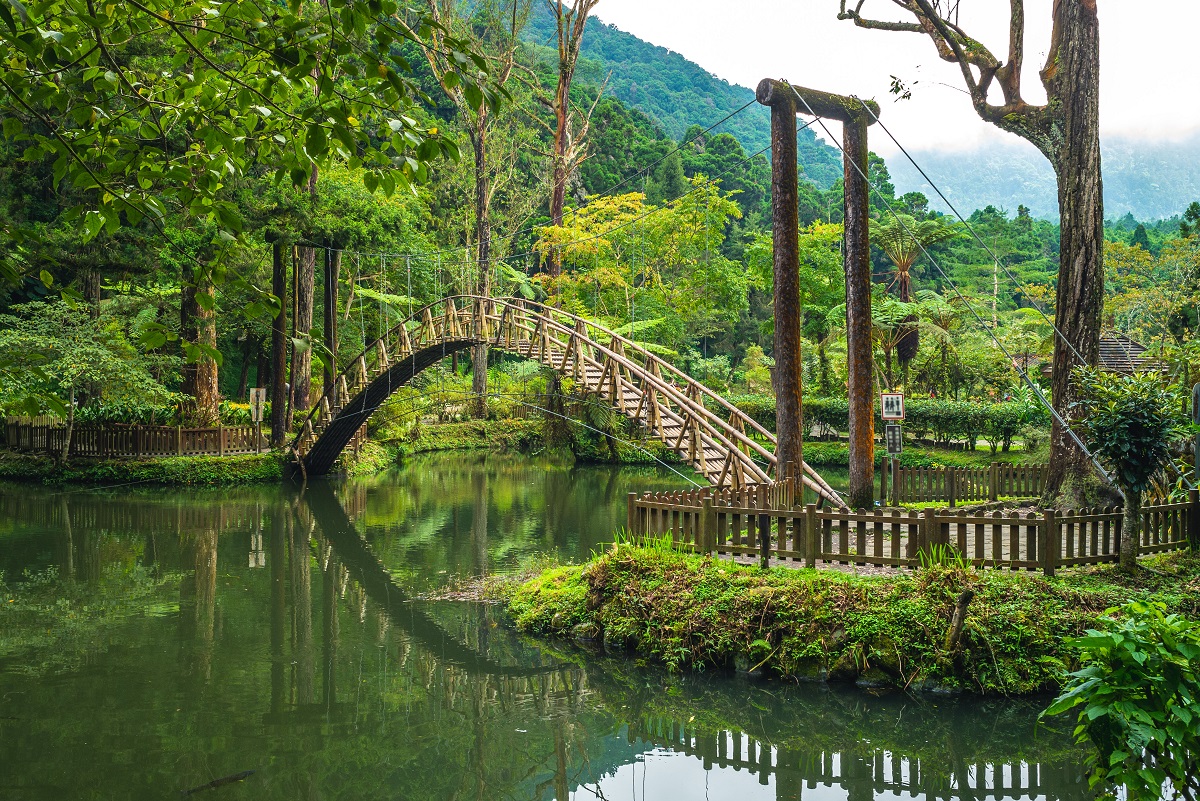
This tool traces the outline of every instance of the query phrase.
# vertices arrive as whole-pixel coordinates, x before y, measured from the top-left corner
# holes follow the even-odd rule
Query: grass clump
[[[1159,561],[1167,573],[1145,581],[1125,580],[1107,566],[1048,580],[1035,575],[995,570],[978,571],[957,564],[935,564],[918,571],[882,576],[857,576],[837,571],[781,568],[764,571],[713,558],[691,556],[662,549],[620,545],[586,565],[551,569],[516,589],[507,605],[519,631],[603,640],[606,646],[630,649],[674,669],[758,669],[784,679],[856,682],[863,686],[945,690],[1011,695],[1053,691],[1077,655],[1067,641],[1093,625],[1106,609],[1135,597],[1157,600],[1193,616],[1200,605],[1200,560],[1183,554]],[[955,606],[966,591],[972,593],[959,640],[948,643]]]
[[[111,460],[75,460],[61,467],[45,456],[0,452],[0,479],[19,481],[33,481],[50,484],[65,483],[104,484],[139,483],[186,486],[231,486],[258,482],[279,481],[282,475],[283,456],[270,452],[231,456],[196,456]]]

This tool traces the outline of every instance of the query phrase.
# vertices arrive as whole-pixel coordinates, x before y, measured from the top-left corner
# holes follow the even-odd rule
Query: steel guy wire
[[[857,163],[846,154],[844,148],[799,92],[790,83],[783,81],[821,126],[829,138],[842,153],[844,162],[851,164],[873,193],[882,201],[889,211],[905,231],[917,244],[922,252],[943,278],[982,328],[988,331],[989,335],[1062,428],[1088,458],[1104,478],[1115,487],[1112,478],[1082,441],[1080,437],[1053,407],[1045,397],[1041,389],[1024,370],[1016,367],[1016,361],[993,331],[986,324],[971,304],[967,302],[958,287],[905,223],[886,196],[873,186],[868,177]]]

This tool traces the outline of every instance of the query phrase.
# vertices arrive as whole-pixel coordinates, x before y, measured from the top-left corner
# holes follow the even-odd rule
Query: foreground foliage
[[[858,576],[837,571],[782,568],[760,571],[722,560],[684,555],[663,547],[642,548],[620,545],[585,566],[556,567],[515,590],[508,606],[518,628],[529,633],[568,635],[583,639],[602,639],[608,647],[628,648],[675,669],[759,668],[772,675],[791,680],[857,681],[859,685],[952,690],[1011,695],[1054,689],[1078,652],[1067,640],[1084,632],[1109,608],[1134,597],[1158,600],[1177,612],[1200,613],[1200,560],[1179,554],[1161,561],[1177,574],[1124,577],[1106,566],[1052,580],[998,570],[978,571],[940,564],[915,572],[881,576]],[[958,643],[947,644],[955,603],[967,589],[974,593]]]
[[[1075,643],[1082,651],[1085,667],[1074,673],[1066,691],[1048,708],[1047,714],[1062,714],[1079,708],[1076,739],[1093,744],[1091,785],[1111,797],[1123,786],[1129,798],[1158,798],[1168,780],[1178,797],[1195,798],[1200,787],[1194,761],[1200,752],[1200,721],[1195,710],[1200,690],[1200,625],[1177,614],[1168,614],[1162,603],[1134,602],[1103,617],[1098,629],[1091,629]]]

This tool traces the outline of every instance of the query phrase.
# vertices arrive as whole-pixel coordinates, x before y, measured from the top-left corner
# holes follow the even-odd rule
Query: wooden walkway
[[[309,414],[292,445],[303,458],[307,476],[328,473],[342,449],[386,398],[421,372],[454,353],[481,344],[531,359],[573,380],[577,391],[596,394],[648,433],[662,440],[716,487],[738,487],[767,483],[776,472],[775,436],[723,398],[636,343],[596,323],[552,307],[519,299],[493,299],[474,296],[444,298],[414,313],[351,359]],[[840,502],[838,495],[812,468],[802,467],[803,484],[831,502]]]

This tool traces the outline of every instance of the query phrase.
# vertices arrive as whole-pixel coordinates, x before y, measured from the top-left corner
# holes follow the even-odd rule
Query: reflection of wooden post
[[[762,94],[760,85],[759,102],[771,102],[773,264],[774,329],[773,350],[775,365],[773,376],[777,407],[777,465],[802,462],[802,383],[801,328],[798,245],[798,186],[796,109],[791,97],[785,92]]]
[[[846,283],[848,392],[849,410],[849,490],[847,501],[852,508],[866,508],[873,505],[874,424],[871,328],[871,275],[868,226],[869,188],[866,176],[868,167],[867,124],[865,117],[856,117],[843,122],[845,206],[845,233],[844,264]]]

